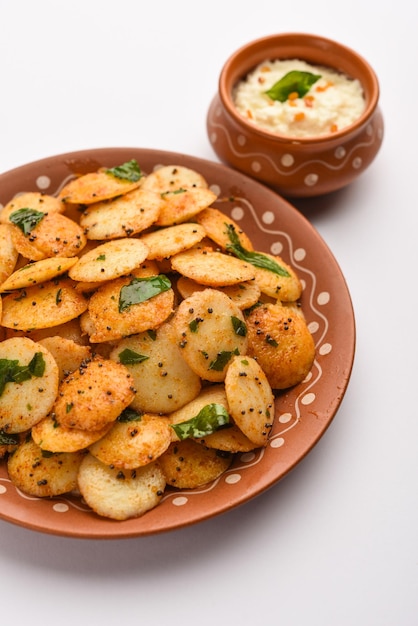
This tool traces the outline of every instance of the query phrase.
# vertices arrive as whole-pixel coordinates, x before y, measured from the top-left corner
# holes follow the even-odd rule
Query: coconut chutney
[[[287,60],[267,60],[260,64],[235,86],[233,100],[237,110],[244,118],[264,130],[278,134],[295,137],[321,136],[334,133],[353,123],[361,115],[365,108],[365,99],[360,82],[330,68],[312,65],[300,59],[291,59]],[[306,92],[289,88],[283,97],[277,95],[277,88],[280,80],[279,88],[292,71],[292,76],[301,76],[313,83],[306,87]],[[276,95],[269,95],[265,92]]]

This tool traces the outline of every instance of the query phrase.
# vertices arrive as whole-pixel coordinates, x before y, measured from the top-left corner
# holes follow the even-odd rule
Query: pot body
[[[381,110],[377,108],[366,122],[354,131],[346,135],[316,142],[305,143],[262,135],[248,131],[247,125],[240,124],[226,111],[218,94],[216,94],[209,108],[207,119],[207,131],[209,140],[215,152],[221,161],[267,185],[286,197],[311,197],[335,191],[347,185],[357,178],[372,162],[380,149],[384,132],[384,124]]]

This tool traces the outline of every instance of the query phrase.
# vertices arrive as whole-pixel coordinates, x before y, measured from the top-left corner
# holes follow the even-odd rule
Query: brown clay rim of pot
[[[222,69],[219,79],[219,97],[226,110],[236,123],[248,131],[265,139],[309,145],[341,138],[361,128],[371,117],[377,106],[379,98],[379,84],[376,74],[368,62],[351,48],[325,37],[303,33],[284,33],[262,37],[244,45],[229,57]],[[234,86],[259,64],[267,59],[287,59],[293,59],[298,58],[310,63],[329,67],[359,80],[363,88],[366,102],[366,107],[362,114],[356,121],[331,135],[304,137],[295,137],[267,131],[247,122],[236,110],[232,95]]]

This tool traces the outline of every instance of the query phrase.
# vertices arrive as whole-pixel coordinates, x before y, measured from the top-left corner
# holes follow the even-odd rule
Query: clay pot
[[[209,108],[207,118],[207,130],[210,143],[221,161],[271,187],[284,196],[293,197],[305,197],[316,196],[337,190],[351,183],[372,163],[382,144],[384,126],[382,114],[378,106],[379,96],[379,81],[369,63],[353,50],[339,43],[323,37],[301,33],[285,33],[268,36],[251,42],[238,49],[225,63],[220,74],[218,90]],[[298,138],[270,132],[260,128],[240,115],[235,107],[232,94],[235,85],[260,63],[268,59],[301,59],[315,65],[327,66],[359,80],[363,88],[366,104],[363,114],[351,125],[328,135]]]

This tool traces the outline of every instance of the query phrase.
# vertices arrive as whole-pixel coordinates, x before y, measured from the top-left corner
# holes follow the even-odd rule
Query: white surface
[[[373,165],[350,188],[329,197],[298,203],[331,248],[345,275],[352,295],[357,321],[357,353],[351,381],[341,408],[322,440],[301,464],[265,494],[227,514],[183,530],[145,538],[111,541],[74,540],[36,533],[0,521],[0,571],[3,621],[13,617],[35,626],[54,620],[62,625],[95,623],[105,625],[126,623],[167,624],[281,624],[289,626],[415,626],[418,622],[418,453],[418,419],[415,398],[418,341],[415,302],[417,275],[417,84],[416,75],[418,10],[410,1],[370,3],[359,0],[337,5],[326,0],[299,0],[298,4],[260,0],[254,2],[132,1],[0,1],[1,96],[0,101],[0,172],[60,152],[106,146],[136,146],[176,151],[217,161],[206,136],[206,110],[215,92],[220,69],[227,57],[245,42],[274,32],[305,31],[337,39],[366,56],[379,77],[386,132],[382,149]]]

